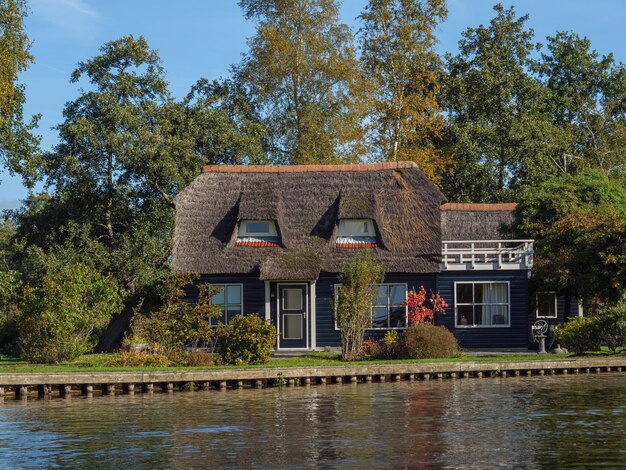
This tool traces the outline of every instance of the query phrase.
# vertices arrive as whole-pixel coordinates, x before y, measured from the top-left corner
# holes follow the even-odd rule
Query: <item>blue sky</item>
[[[26,22],[26,30],[33,43],[32,52],[37,61],[19,79],[27,86],[27,114],[42,113],[39,132],[42,137],[42,149],[50,149],[57,141],[57,134],[52,128],[61,122],[63,105],[78,95],[78,85],[69,83],[69,77],[78,62],[96,55],[101,44],[127,34],[144,35],[152,47],[158,49],[174,96],[180,99],[201,76],[212,79],[228,75],[229,66],[238,61],[247,48],[246,39],[254,34],[254,25],[244,19],[235,0],[30,0],[31,13]],[[529,13],[529,26],[535,30],[537,41],[542,42],[546,36],[561,30],[571,30],[590,38],[593,47],[603,54],[613,52],[618,61],[626,62],[626,2],[619,0],[521,0],[502,2],[506,6],[515,5],[519,14]],[[438,31],[440,52],[455,52],[460,35],[466,28],[488,22],[493,15],[494,0],[448,0],[449,17]],[[0,173],[0,209],[15,208],[27,193],[19,179]],[[344,21],[358,28],[357,17],[367,0],[344,0],[341,12]]]

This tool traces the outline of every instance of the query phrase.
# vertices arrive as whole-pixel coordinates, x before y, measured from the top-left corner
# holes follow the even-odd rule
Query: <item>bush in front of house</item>
[[[616,305],[608,307],[597,314],[594,318],[598,325],[598,329],[600,337],[600,344],[607,347],[611,352],[615,353],[619,350],[626,347],[626,302],[621,302]]]
[[[394,329],[386,332],[382,340],[378,340],[370,338],[363,340],[357,359],[365,361],[369,360],[394,359],[398,357],[398,348],[400,343],[398,333]]]
[[[34,363],[53,363],[71,360],[91,351],[95,345],[101,333],[114,315],[120,311],[122,306],[122,290],[113,278],[101,274],[93,268],[79,263],[67,265],[44,276],[40,287],[25,287],[20,307],[21,311],[18,322],[23,357]]]
[[[398,350],[400,358],[409,359],[444,358],[458,357],[461,353],[461,349],[453,335],[447,328],[426,323],[422,323],[413,325],[406,329],[399,342]]]
[[[231,319],[229,323],[220,330],[220,350],[223,363],[232,365],[261,364],[268,362],[271,356],[271,350],[276,342],[276,327],[254,313],[249,315],[238,315]]]
[[[211,298],[220,291],[205,283],[194,287],[197,291],[197,299],[193,302],[188,301],[186,295],[187,289],[191,288],[200,276],[195,273],[170,273],[162,279],[158,287],[160,304],[159,308],[148,312],[136,312],[132,326],[132,334],[127,338],[126,342],[141,341],[147,344],[159,344],[165,351],[183,350],[187,347],[197,348],[202,346],[211,352],[215,349],[218,333],[218,329],[211,325],[216,324],[222,315],[219,306],[212,304]]]
[[[619,349],[626,347],[626,304],[622,302],[598,311],[595,315],[588,317],[575,317],[555,329],[556,338],[560,344],[576,354],[582,354],[587,351],[599,351],[603,346],[616,353]]]

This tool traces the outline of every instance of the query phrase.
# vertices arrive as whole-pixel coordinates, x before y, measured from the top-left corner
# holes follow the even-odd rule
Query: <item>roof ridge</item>
[[[516,209],[518,203],[444,203],[440,208],[445,211],[512,211]]]
[[[314,172],[358,172],[418,168],[417,163],[410,161],[400,161],[396,162],[388,162],[367,164],[363,163],[357,164],[336,164],[322,165],[318,164],[308,165],[236,165],[226,164],[206,165],[203,170],[203,173],[291,173]]]

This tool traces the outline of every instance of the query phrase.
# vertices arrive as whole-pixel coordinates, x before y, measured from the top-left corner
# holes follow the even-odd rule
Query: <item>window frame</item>
[[[454,329],[496,328],[511,328],[511,302],[510,281],[496,280],[483,280],[479,281],[454,281]],[[507,303],[487,303],[483,302],[479,303],[457,303],[457,284],[472,284],[472,299],[474,299],[474,285],[479,284],[507,284]],[[475,325],[459,325],[458,308],[459,304],[461,306],[495,306],[506,305],[507,309],[507,324]]]
[[[404,330],[408,328],[408,305],[402,305],[405,309],[405,327],[372,327],[374,308],[384,306],[382,305],[378,305],[374,303],[374,304],[370,306],[370,327],[366,328],[366,331],[376,331],[399,330]],[[408,283],[394,282],[388,283],[378,283],[373,285],[377,287],[382,286],[388,286],[387,295],[387,304],[383,307],[387,307],[387,321],[389,325],[389,309],[395,306],[400,306],[400,304],[390,304],[390,298],[391,286],[403,286],[405,294],[405,302],[408,297]],[[338,288],[342,285],[338,283],[333,286],[335,302],[338,294]],[[334,323],[334,327],[338,332],[340,329],[337,325],[336,316],[335,314]]]
[[[558,319],[558,297],[555,291],[540,291],[535,294],[535,318],[554,319]],[[539,303],[538,299],[541,294],[546,295],[544,294],[549,294],[554,296],[554,315],[540,315],[539,310]]]
[[[238,231],[237,238],[259,238],[263,237],[268,238],[276,238],[278,241],[278,233],[275,221],[268,219],[246,219],[240,221]],[[269,232],[253,232],[248,230],[248,224],[251,223],[265,223],[265,222],[269,223]]]
[[[374,219],[359,219],[346,218],[338,220],[335,241],[337,245],[361,243],[376,245],[378,243],[376,225]],[[349,232],[345,230],[348,223],[368,223],[368,230],[367,234]]]
[[[224,318],[223,325],[228,325],[228,305],[240,305],[241,309],[239,314],[244,316],[244,294],[243,283],[209,283],[209,288],[216,287],[223,287],[224,298],[225,302],[223,303],[213,303],[213,297],[218,294],[211,296],[210,305],[218,305],[224,307]],[[227,303],[227,286],[238,286],[240,290],[240,303]],[[210,326],[216,327],[221,319],[215,319],[211,318],[210,321]]]

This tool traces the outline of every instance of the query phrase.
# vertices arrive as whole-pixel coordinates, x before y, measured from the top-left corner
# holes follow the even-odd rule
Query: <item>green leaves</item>
[[[362,132],[361,127],[362,76],[352,43],[353,37],[348,26],[339,22],[339,9],[336,0],[244,0],[239,3],[248,18],[257,20],[257,33],[249,41],[250,51],[239,66],[234,69],[236,79],[247,87],[269,133],[269,155],[272,161],[282,163],[329,163],[350,160],[360,157]]]
[[[360,352],[365,331],[371,324],[371,307],[374,303],[376,292],[375,284],[383,282],[384,278],[384,272],[381,266],[375,262],[370,252],[363,252],[355,255],[345,266],[343,272],[338,276],[339,285],[337,289],[334,304],[335,318],[337,326],[341,331],[342,356],[344,360],[355,360]]]
[[[447,12],[444,0],[412,0],[408,1],[388,0],[371,0],[360,17],[363,22],[361,33],[361,61],[364,72],[371,82],[370,99],[368,114],[369,122],[367,135],[376,158],[393,161],[404,160],[415,161],[433,181],[439,182],[451,162],[436,147],[445,123],[439,109],[437,98],[440,91],[441,60],[435,49],[436,43],[435,30],[438,24],[446,18]]]
[[[95,344],[99,335],[113,316],[119,312],[122,306],[123,292],[113,278],[102,275],[92,268],[82,264],[68,264],[58,271],[53,271],[45,275],[41,287],[25,286],[19,323],[23,352],[26,358],[33,362],[59,362],[73,359],[89,351]]]

